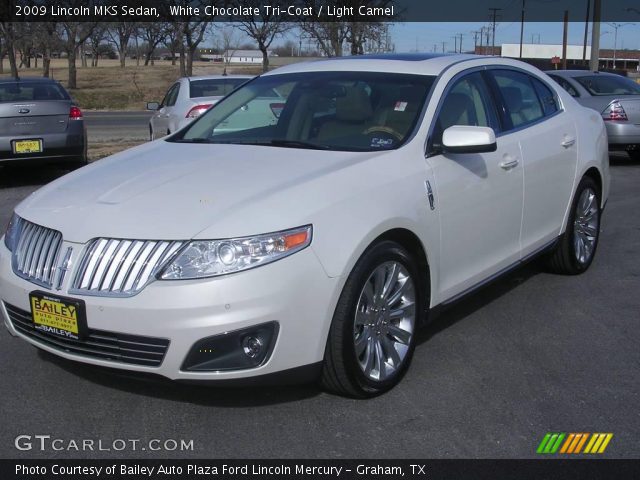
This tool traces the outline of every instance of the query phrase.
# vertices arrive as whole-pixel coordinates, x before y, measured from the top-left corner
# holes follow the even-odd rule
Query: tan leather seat
[[[369,97],[365,89],[359,86],[346,87],[345,95],[336,98],[336,111],[335,120],[331,120],[324,123],[320,128],[317,135],[317,139],[323,141],[343,137],[347,137],[360,134],[370,126],[371,119],[373,115],[373,111]]]

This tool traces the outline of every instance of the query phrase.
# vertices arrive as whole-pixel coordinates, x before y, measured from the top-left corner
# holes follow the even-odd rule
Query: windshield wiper
[[[323,145],[307,142],[294,140],[282,139],[273,139],[266,143],[278,147],[293,148],[302,148],[320,150],[327,150],[331,148],[329,146]]]
[[[207,138],[195,138],[187,139],[181,138],[183,139],[177,139],[169,140],[169,141],[177,143],[211,143],[211,140]]]

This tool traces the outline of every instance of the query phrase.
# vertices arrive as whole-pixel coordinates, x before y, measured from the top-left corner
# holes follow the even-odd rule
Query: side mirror
[[[458,154],[471,153],[483,153],[496,151],[497,147],[495,133],[492,128],[475,126],[464,126],[456,125],[448,128],[443,132],[442,145],[442,149],[444,153],[454,153]]]
[[[158,102],[148,102],[146,105],[146,110],[155,111],[159,110],[160,106]]]

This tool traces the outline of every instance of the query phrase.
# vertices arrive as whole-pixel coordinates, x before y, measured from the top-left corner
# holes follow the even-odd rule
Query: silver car
[[[168,90],[161,102],[147,102],[147,109],[155,112],[150,120],[149,127],[150,141],[175,132],[189,123],[233,90],[253,77],[246,75],[213,75],[209,76],[187,77],[179,78]]]
[[[608,133],[610,150],[627,151],[632,158],[640,160],[640,85],[632,80],[616,74],[578,70],[547,71],[546,73],[558,83],[582,105],[597,110],[604,118]]]
[[[86,130],[81,110],[74,102],[66,90],[56,81],[46,78],[26,78],[0,78],[0,166],[18,166],[45,163],[60,163],[73,167],[81,166],[87,163],[87,147]]]

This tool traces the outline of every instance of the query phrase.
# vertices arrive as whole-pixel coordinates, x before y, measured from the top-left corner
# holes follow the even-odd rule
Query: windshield
[[[62,87],[54,83],[32,82],[24,81],[12,82],[0,83],[0,103],[9,102],[35,101],[44,100],[68,100],[70,99]]]
[[[370,151],[398,148],[409,138],[417,123],[435,77],[403,74],[362,72],[312,72],[308,73],[285,74],[260,77],[244,85],[210,109],[188,128],[169,140],[178,142],[244,144],[331,150]]]
[[[590,94],[595,96],[604,95],[640,95],[640,85],[625,77],[619,76],[597,75],[589,76],[576,77],[576,79]]]
[[[189,84],[190,86],[190,98],[221,96],[224,96],[230,93],[237,87],[248,80],[248,78],[223,78],[221,79],[213,79],[191,80]]]

